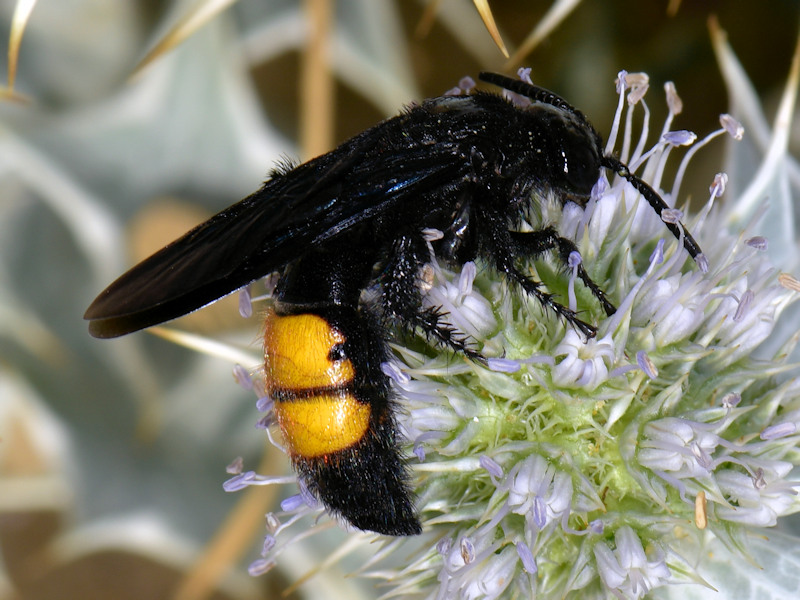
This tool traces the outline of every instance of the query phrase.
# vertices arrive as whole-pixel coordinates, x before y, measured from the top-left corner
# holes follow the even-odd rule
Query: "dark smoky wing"
[[[312,246],[345,232],[352,226],[396,208],[402,201],[419,202],[430,190],[457,176],[458,164],[449,153],[434,156],[427,152],[404,149],[386,153],[354,152],[347,148],[342,152],[325,155],[267,182],[257,193],[224,210],[132,268],[107,287],[87,309],[84,318],[90,321],[89,330],[94,337],[108,338],[126,334],[182,316],[283,267]]]
[[[104,290],[87,309],[84,318],[90,320],[89,329],[92,336],[104,338],[122,335],[184,315],[217,299],[261,276],[269,273],[280,265],[280,253],[275,253],[273,259],[259,266],[256,258],[266,241],[263,237],[263,227],[267,226],[274,232],[268,202],[260,198],[260,192],[221,212],[127,271]],[[276,232],[272,245],[280,246],[280,233]]]

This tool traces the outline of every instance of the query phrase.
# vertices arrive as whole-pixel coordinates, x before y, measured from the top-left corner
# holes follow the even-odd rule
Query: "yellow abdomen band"
[[[346,336],[321,316],[309,313],[282,316],[272,311],[267,315],[264,337],[265,347],[265,370],[267,391],[275,400],[274,411],[291,456],[307,458],[319,457],[345,449],[360,441],[369,430],[371,410],[370,404],[358,401],[351,390],[356,369],[350,360],[332,351],[346,341]]]
[[[289,401],[275,402],[274,411],[291,455],[306,458],[318,457],[342,450],[360,441],[368,431],[370,418],[370,406],[360,402],[347,392],[343,390],[341,393],[321,394],[308,398],[300,398]]]
[[[265,365],[268,385],[271,389],[298,390],[346,385],[352,382],[354,375],[354,367],[349,359],[331,361],[330,353],[334,346],[345,343],[345,336],[321,317],[311,313],[283,316],[270,312],[267,317],[264,339],[265,355]]]

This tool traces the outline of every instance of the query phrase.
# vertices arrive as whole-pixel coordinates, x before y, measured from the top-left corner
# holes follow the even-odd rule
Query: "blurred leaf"
[[[216,17],[237,0],[200,0],[182,14],[177,21],[155,44],[135,68],[132,77],[136,77],[140,72],[155,60],[170,51]]]
[[[557,0],[551,7],[543,18],[539,20],[535,27],[528,35],[506,64],[504,69],[509,69],[520,66],[523,62],[543,40],[555,30],[572,12],[576,7],[580,4],[581,0]]]
[[[15,8],[9,37],[8,54],[8,89],[6,92],[10,98],[14,96],[14,88],[20,47],[23,35],[30,15],[36,3],[36,0],[18,0]]]
[[[748,543],[748,551],[761,567],[750,564],[733,555],[719,542],[711,541],[703,558],[701,570],[706,580],[717,589],[713,590],[699,586],[670,586],[659,588],[654,592],[654,597],[665,599],[698,600],[781,600],[795,597],[800,585],[800,539],[771,530],[765,531],[763,537],[752,536]]]
[[[495,43],[505,57],[508,58],[509,54],[503,41],[494,19],[492,12],[487,0],[472,0],[483,22]]]
[[[767,126],[755,91],[733,51],[727,43],[725,32],[712,22],[712,39],[729,92],[732,104],[731,113],[745,125],[745,139],[732,145],[731,162],[728,171],[732,178],[729,197],[736,198],[736,205],[729,208],[728,217],[730,222],[741,224],[759,211],[758,207],[766,202],[768,206],[760,221],[766,229],[764,233],[770,243],[769,251],[776,265],[783,268],[791,268],[796,258],[796,230],[793,199],[789,173],[791,159],[788,152],[789,135],[800,78],[800,38],[797,46],[781,103],[772,130]],[[754,154],[759,157],[753,161]]]

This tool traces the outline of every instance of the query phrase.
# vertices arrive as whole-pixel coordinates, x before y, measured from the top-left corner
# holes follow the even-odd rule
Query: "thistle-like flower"
[[[581,249],[565,272],[546,259],[528,265],[550,290],[599,326],[596,338],[587,340],[526,297],[501,284],[491,270],[469,263],[457,274],[433,263],[433,282],[425,301],[447,312],[452,326],[470,337],[489,360],[486,366],[432,347],[421,339],[394,346],[394,361],[383,366],[393,381],[402,410],[399,419],[408,447],[424,531],[422,540],[388,539],[363,568],[363,574],[386,580],[388,597],[463,598],[529,597],[638,598],[661,586],[691,582],[707,585],[699,555],[712,536],[738,555],[759,562],[746,551],[752,528],[774,526],[780,517],[800,510],[799,483],[789,473],[800,461],[800,384],[782,375],[793,367],[785,361],[798,336],[789,336],[774,354],[761,357],[756,350],[770,337],[783,310],[798,297],[798,281],[772,267],[756,217],[737,229],[727,229],[725,209],[713,205],[725,190],[726,175],[713,176],[707,203],[696,215],[666,210],[664,220],[684,221],[704,250],[707,263],[694,264],[634,189],[623,180],[599,179],[587,208],[545,202],[541,220],[554,224]],[[721,117],[721,128],[696,145],[694,133],[669,130],[681,103],[672,85],[666,87],[670,114],[657,144],[646,152],[643,139],[631,151],[631,116],[647,90],[647,77],[619,73],[620,103],[607,152],[613,151],[626,99],[628,108],[619,155],[656,189],[662,188],[662,167],[675,147],[692,145],[665,200],[674,206],[687,161],[698,148],[718,135],[742,136],[742,127],[729,115]],[[322,508],[302,486],[298,495],[283,502],[281,514],[270,515],[263,559],[251,568],[255,574],[280,561],[282,549],[317,526]],[[579,262],[619,306],[616,314],[607,318],[590,293],[575,281]],[[249,473],[236,475],[227,488],[279,480]],[[390,559],[399,554],[411,561],[399,566]],[[259,405],[269,419],[270,402],[262,400]]]

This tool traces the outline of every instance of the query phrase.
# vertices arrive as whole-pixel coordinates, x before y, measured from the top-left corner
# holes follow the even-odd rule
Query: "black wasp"
[[[294,468],[307,487],[332,512],[358,528],[390,535],[420,534],[421,526],[413,505],[406,466],[399,449],[392,391],[380,365],[388,359],[388,326],[419,330],[438,343],[479,361],[483,358],[443,321],[443,312],[422,306],[421,274],[430,257],[425,230],[439,230],[443,236],[432,244],[438,259],[455,266],[479,258],[589,338],[596,329],[557,302],[521,269],[523,261],[552,250],[563,264],[576,246],[551,227],[521,232],[522,221],[548,194],[584,206],[603,167],[629,180],[659,215],[668,207],[657,193],[617,159],[603,155],[601,137],[582,114],[550,91],[496,74],[482,73],[479,78],[526,97],[532,102],[523,108],[489,92],[431,98],[349,140],[334,150],[297,167],[275,172],[259,191],[206,221],[124,274],[99,295],[85,313],[91,334],[103,338],[119,336],[184,315],[270,273],[281,274],[265,327],[265,380]],[[694,259],[702,251],[679,223],[665,223]],[[610,315],[615,308],[580,266],[577,274]],[[380,290],[377,300],[363,301],[361,292],[369,286]]]

